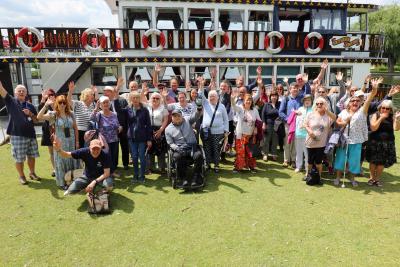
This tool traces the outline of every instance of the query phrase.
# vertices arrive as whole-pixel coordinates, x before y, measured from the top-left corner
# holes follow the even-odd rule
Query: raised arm
[[[74,81],[70,81],[68,84],[68,89],[67,100],[70,107],[74,106],[73,105],[73,94],[75,90],[75,85]]]
[[[368,110],[371,103],[375,96],[376,96],[378,87],[379,87],[379,84],[382,83],[383,79],[381,76],[379,79],[373,79],[371,80],[372,90],[368,96],[367,99],[362,107],[364,114],[366,115],[368,114]]]
[[[0,96],[3,98],[5,98],[8,93],[4,87],[3,86],[0,80]]]
[[[153,85],[156,89],[157,87],[159,82],[159,78],[158,76],[160,72],[162,67],[161,66],[160,64],[156,64],[153,72]]]
[[[368,86],[370,79],[371,81],[371,74],[369,74],[365,77],[363,85],[361,89],[364,93],[366,90],[367,84]]]
[[[314,79],[313,83],[318,83],[316,82],[322,83],[326,70],[328,66],[328,61],[326,58],[321,65],[321,68],[319,73],[316,79]]]
[[[39,121],[43,121],[45,120],[49,121],[52,120],[53,116],[48,113],[47,114],[48,108],[54,102],[50,99],[47,99],[46,103],[43,106],[39,112],[37,116],[37,118]]]

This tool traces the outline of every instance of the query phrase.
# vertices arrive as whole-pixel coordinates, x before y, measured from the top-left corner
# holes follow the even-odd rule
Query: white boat
[[[52,88],[61,93],[66,91],[68,80],[74,80],[79,91],[94,83],[99,89],[106,85],[115,85],[117,77],[122,75],[126,81],[125,92],[129,80],[151,80],[152,70],[157,62],[165,67],[159,78],[167,82],[172,75],[180,78],[180,85],[183,89],[186,80],[192,80],[199,74],[208,78],[211,68],[218,68],[217,83],[223,79],[234,80],[240,73],[250,82],[255,78],[257,66],[262,66],[262,76],[266,84],[270,84],[272,76],[276,76],[278,84],[286,75],[293,82],[296,74],[306,72],[311,80],[317,76],[322,60],[329,59],[329,65],[324,82],[326,87],[336,86],[335,73],[342,70],[345,78],[354,77],[353,84],[361,86],[364,78],[369,72],[372,64],[379,64],[387,61],[383,56],[384,36],[377,34],[368,34],[367,14],[378,9],[377,1],[345,1],[341,0],[325,1],[220,0],[168,1],[122,0],[118,1],[106,0],[113,14],[118,14],[119,28],[94,29],[80,28],[30,28],[1,28],[0,79],[9,90],[19,83],[26,83],[35,105],[43,88]],[[19,36],[20,44],[16,42]]]

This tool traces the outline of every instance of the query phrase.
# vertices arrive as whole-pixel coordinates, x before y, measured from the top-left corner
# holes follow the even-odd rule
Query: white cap
[[[99,102],[102,103],[105,101],[109,101],[109,97],[105,96],[101,96],[99,99]]]
[[[364,92],[361,90],[357,90],[354,94],[355,97],[362,97],[360,96],[364,97]]]

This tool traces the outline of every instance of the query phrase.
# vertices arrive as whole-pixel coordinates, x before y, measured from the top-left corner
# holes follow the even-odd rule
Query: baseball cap
[[[361,90],[359,90],[355,92],[354,95],[356,97],[362,97],[360,96],[364,97],[364,92]]]
[[[182,111],[177,109],[173,110],[171,114],[173,115],[176,114],[182,115]]]
[[[106,96],[102,96],[99,98],[99,102],[102,103],[105,101],[109,101],[109,98]]]

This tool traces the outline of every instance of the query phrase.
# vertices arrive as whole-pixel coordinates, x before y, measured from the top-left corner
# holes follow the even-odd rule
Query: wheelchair
[[[206,184],[206,173],[207,167],[205,157],[205,153],[203,148],[201,145],[197,145],[199,150],[200,150],[203,157],[203,163],[201,167],[201,171],[200,176],[202,182],[193,186],[189,185],[187,186],[183,186],[183,180],[179,180],[176,170],[176,163],[173,158],[173,150],[170,148],[168,148],[167,159],[167,175],[172,185],[173,189],[194,190],[203,189]],[[188,159],[187,165],[186,175],[193,175],[194,167],[194,159]]]

